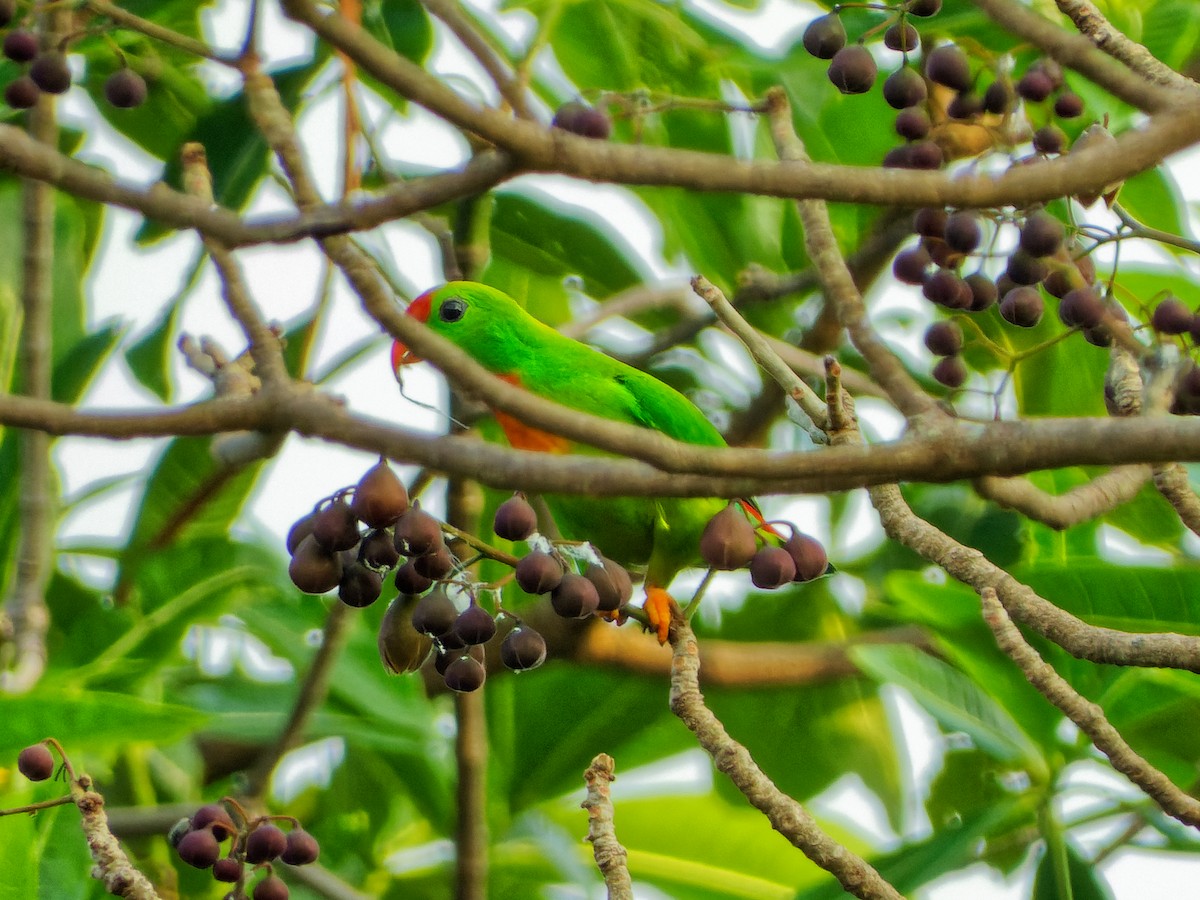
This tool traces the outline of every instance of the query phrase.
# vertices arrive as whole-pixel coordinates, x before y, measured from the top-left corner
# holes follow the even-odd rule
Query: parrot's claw
[[[666,644],[668,640],[672,611],[674,600],[665,589],[656,587],[647,587],[644,608],[648,618],[651,629],[655,632],[660,644]]]

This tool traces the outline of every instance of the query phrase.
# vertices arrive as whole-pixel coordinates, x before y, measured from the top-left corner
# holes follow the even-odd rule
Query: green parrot
[[[506,381],[580,411],[664,433],[677,440],[698,445],[726,446],[721,434],[689,399],[663,382],[561,334],[528,314],[515,300],[498,290],[474,282],[451,282],[424,293],[409,305],[406,312],[469,353],[478,363]],[[592,497],[584,495],[545,495],[545,499],[564,538],[589,541],[606,556],[624,565],[645,566],[646,614],[661,643],[667,641],[671,599],[666,589],[683,568],[705,565],[700,558],[700,538],[708,521],[729,503],[721,498]],[[494,413],[512,447],[554,453],[598,453],[602,452],[529,426],[499,410]],[[398,341],[393,348],[392,362],[398,376],[401,366],[421,361]],[[761,514],[749,502],[743,504],[748,514],[761,524]]]

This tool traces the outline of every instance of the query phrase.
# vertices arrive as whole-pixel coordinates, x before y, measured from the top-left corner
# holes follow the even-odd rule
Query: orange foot
[[[668,639],[672,609],[676,602],[664,588],[648,586],[646,590],[646,598],[644,606],[651,627],[656,633],[660,644],[665,644]]]

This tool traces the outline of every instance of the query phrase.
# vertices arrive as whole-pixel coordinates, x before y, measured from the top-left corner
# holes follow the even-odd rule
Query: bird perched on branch
[[[498,290],[473,282],[450,282],[423,294],[411,303],[406,312],[471,355],[480,365],[512,384],[573,409],[659,432],[681,442],[709,446],[726,446],[722,436],[698,408],[682,394],[652,376],[602,354],[560,333],[529,315],[515,300]],[[764,521],[752,501],[729,502],[718,498],[628,497],[551,494],[544,497],[564,538],[589,541],[604,555],[624,565],[645,566],[646,615],[660,642],[667,641],[672,600],[667,590],[677,573],[686,567],[708,565],[734,569],[747,564],[760,543],[783,544],[782,536]],[[494,413],[512,447],[548,453],[602,453],[593,448],[531,426],[500,410]],[[702,537],[713,518],[727,508],[730,512],[715,521],[728,521],[740,537],[741,550],[720,563],[701,551]],[[393,348],[392,364],[398,375],[402,366],[421,361],[398,341]],[[720,545],[726,535],[705,538]]]

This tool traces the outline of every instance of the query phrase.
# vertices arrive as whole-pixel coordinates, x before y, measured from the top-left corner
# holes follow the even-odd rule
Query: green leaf
[[[5,702],[5,727],[0,733],[0,757],[13,757],[22,748],[50,736],[59,740],[69,754],[90,750],[104,751],[131,738],[131,724],[136,723],[136,739],[164,744],[192,733],[204,723],[206,716],[189,707],[145,700],[125,694],[46,685],[39,687],[29,694],[7,698]]]
[[[1027,770],[1035,781],[1044,781],[1048,775],[1047,764],[1041,753],[1014,719],[976,684],[948,665],[911,647],[858,645],[850,650],[852,658],[868,674],[880,681],[895,684],[909,692],[916,701],[946,729],[963,732],[979,747],[1001,761],[1017,764]]]
[[[184,302],[198,283],[207,257],[201,252],[190,266],[182,287],[162,309],[155,324],[131,346],[125,351],[125,358],[135,379],[165,402],[170,402],[173,392],[171,381],[171,365],[176,345],[175,334],[176,324]]]
[[[586,209],[557,203],[544,196],[531,196],[506,191],[495,194],[490,220],[490,241],[492,257],[483,274],[485,280],[539,307],[534,312],[552,323],[566,317],[567,289],[563,280],[571,276],[582,279],[585,292],[598,299],[643,282],[648,277],[631,261],[636,256],[604,222]],[[533,293],[514,281],[521,276],[532,277],[541,289]],[[557,309],[549,317],[551,299]]]
[[[1159,167],[1147,170],[1136,175],[1126,181],[1119,197],[1120,204],[1127,212],[1144,225],[1162,230],[1185,238],[1190,236],[1187,213],[1179,187],[1167,169]],[[1161,245],[1177,253],[1185,253],[1182,249]]]
[[[41,869],[37,828],[41,820],[31,816],[13,815],[4,824],[4,840],[0,842],[0,868],[5,873],[0,882],[0,900],[28,900],[28,898],[46,896],[40,891],[39,880]]]
[[[425,61],[433,45],[433,29],[428,15],[420,3],[410,0],[370,0],[363,4],[362,21],[363,27],[378,40],[397,53],[419,64]],[[391,95],[390,89],[383,96]]]
[[[160,180],[175,187],[181,186],[181,164],[178,153],[183,143],[193,141],[204,145],[217,204],[240,211],[249,200],[255,187],[268,171],[269,147],[249,117],[244,94],[240,92],[230,97],[216,102],[198,117],[193,128],[176,138],[175,144],[163,158],[166,164]],[[271,73],[284,105],[290,109],[297,106],[310,81],[324,64],[326,50],[319,50],[316,59],[298,66]],[[172,230],[156,222],[146,221],[136,235],[137,243],[144,245],[160,239]]]
[[[1066,846],[1067,878],[1069,882],[1072,900],[1112,900],[1112,895],[1102,876],[1091,862],[1087,860],[1073,844],[1068,842]],[[1060,900],[1064,896],[1055,867],[1054,853],[1045,851],[1039,861],[1035,875],[1032,896],[1033,900]]]

